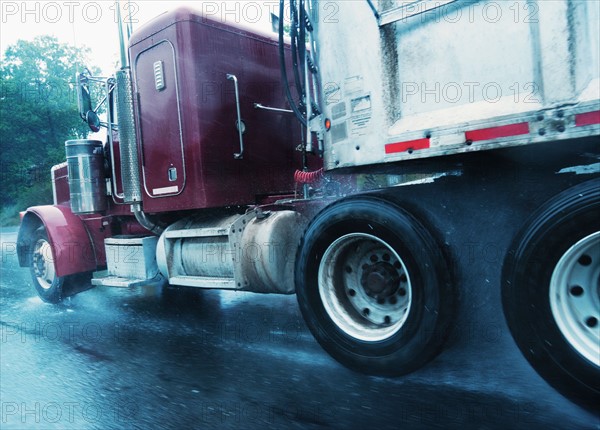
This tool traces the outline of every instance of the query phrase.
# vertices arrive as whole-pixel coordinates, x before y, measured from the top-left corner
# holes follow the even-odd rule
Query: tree
[[[30,41],[20,41],[6,49],[0,71],[0,205],[6,210],[9,205],[14,213],[31,205],[52,203],[50,176],[50,166],[64,161],[64,140],[86,137],[89,130],[79,117],[74,82],[76,73],[84,68],[88,50],[80,49],[61,43],[54,37],[42,36]]]

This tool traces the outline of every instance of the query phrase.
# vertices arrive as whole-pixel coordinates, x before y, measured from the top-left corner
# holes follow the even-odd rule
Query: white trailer
[[[600,3],[596,1],[432,1],[381,1],[373,11],[367,1],[338,2],[325,5],[321,2],[312,3],[315,14],[316,63],[319,67],[324,115],[331,120],[331,131],[325,135],[325,159],[328,168],[391,162],[544,142],[553,142],[599,134],[600,62]]]

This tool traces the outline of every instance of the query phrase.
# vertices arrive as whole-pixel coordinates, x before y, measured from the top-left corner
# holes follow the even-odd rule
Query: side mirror
[[[85,116],[85,119],[90,129],[94,132],[98,132],[100,129],[100,123],[101,125],[100,119],[96,113],[92,110],[90,110],[92,109],[88,110]]]
[[[88,122],[87,117],[88,112],[92,111],[92,103],[87,81],[87,77],[83,73],[77,74],[76,84],[78,105],[80,117],[84,120]]]

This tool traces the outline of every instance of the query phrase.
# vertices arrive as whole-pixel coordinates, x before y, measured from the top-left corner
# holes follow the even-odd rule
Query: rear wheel
[[[326,209],[314,219],[308,228],[300,248],[296,266],[296,291],[301,311],[309,328],[322,347],[344,365],[364,373],[383,375],[401,375],[417,369],[436,355],[446,337],[453,311],[454,296],[451,286],[448,267],[440,249],[428,230],[412,216],[390,201],[374,196],[359,196],[340,201]]]
[[[595,180],[574,187],[558,195],[545,205],[535,214],[516,238],[506,258],[503,277],[503,304],[506,317],[513,336],[522,352],[542,377],[566,396],[586,407],[597,410],[600,403],[600,281],[600,181]]]
[[[39,297],[44,301],[50,303],[58,303],[64,298],[85,290],[91,288],[90,280],[92,275],[85,273],[60,277],[56,275],[51,246],[45,228],[42,226],[35,231],[33,236],[30,259],[31,264],[30,269],[33,284]]]

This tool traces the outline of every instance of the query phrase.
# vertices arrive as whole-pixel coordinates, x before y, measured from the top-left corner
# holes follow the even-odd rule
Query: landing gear
[[[583,406],[597,411],[600,404],[600,282],[600,181],[594,180],[574,187],[558,195],[541,208],[526,225],[514,241],[506,259],[503,274],[503,301],[504,311],[512,334],[522,352],[539,374],[563,394]]]
[[[318,215],[309,226],[301,245],[296,266],[296,290],[300,308],[307,324],[321,346],[340,362],[351,368],[364,373],[382,375],[401,375],[421,367],[438,353],[446,337],[453,312],[454,297],[447,263],[435,240],[421,223],[395,204],[381,197],[371,196],[357,196],[337,202]]]

